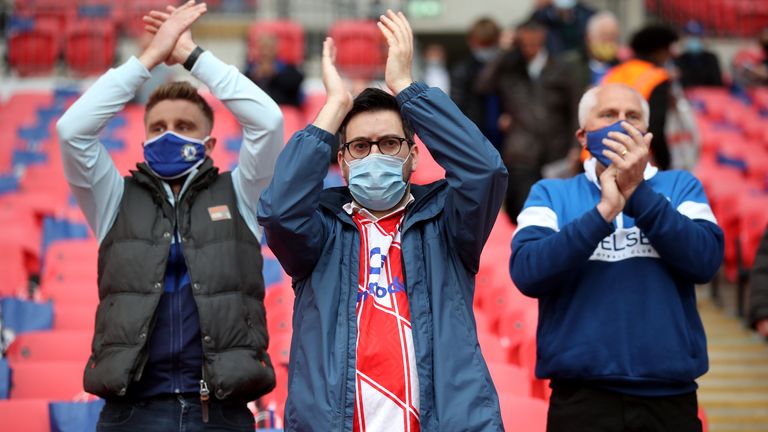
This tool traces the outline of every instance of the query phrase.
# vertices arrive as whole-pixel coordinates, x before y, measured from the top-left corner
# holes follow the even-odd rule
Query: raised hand
[[[167,6],[167,12],[152,11],[142,19],[145,23],[145,29],[154,36],[145,53],[149,51],[156,44],[163,49],[152,53],[150,67],[145,64],[149,70],[160,63],[164,62],[169,65],[184,62],[196,46],[191,37],[191,25],[207,11],[207,7],[205,3],[196,4],[194,0],[191,0],[179,7]]]
[[[626,201],[624,196],[619,189],[617,182],[617,177],[618,171],[614,164],[607,167],[600,176],[601,198],[597,206],[598,211],[606,222],[612,222],[615,218],[624,208]]]
[[[389,9],[385,15],[381,15],[380,20],[377,24],[388,44],[388,55],[385,70],[385,81],[392,92],[397,94],[408,86],[413,82],[412,75],[413,49],[413,33],[409,24],[402,12],[395,13]]]
[[[622,126],[629,135],[617,132],[609,132],[609,138],[602,140],[612,151],[604,150],[604,154],[612,161],[611,166],[617,169],[616,182],[624,198],[628,200],[637,187],[644,180],[644,172],[650,156],[650,145],[652,138],[652,134],[648,133],[644,135],[636,128],[627,122],[622,122]]]
[[[326,100],[325,104],[320,111],[313,124],[318,127],[332,133],[336,133],[341,123],[346,115],[352,107],[353,99],[343,80],[339,74],[335,65],[336,55],[336,48],[333,38],[327,37],[323,44],[323,50],[321,63],[322,75],[322,79],[326,92]]]

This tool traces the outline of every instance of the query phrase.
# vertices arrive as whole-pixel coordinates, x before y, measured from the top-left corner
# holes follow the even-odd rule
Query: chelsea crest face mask
[[[184,176],[202,164],[205,158],[205,144],[211,137],[207,137],[201,140],[184,136],[171,131],[168,131],[160,135],[144,142],[144,158],[150,169],[160,178],[166,180],[176,179]]]

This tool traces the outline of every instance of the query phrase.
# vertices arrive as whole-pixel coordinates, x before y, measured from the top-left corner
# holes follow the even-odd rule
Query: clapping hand
[[[413,47],[413,33],[409,24],[402,12],[395,13],[389,9],[385,15],[381,15],[380,20],[377,24],[387,42],[388,48],[388,55],[385,70],[385,82],[392,92],[396,94],[406,88],[413,82],[412,75]]]
[[[191,37],[191,25],[207,11],[207,7],[205,3],[196,4],[194,0],[190,0],[178,8],[171,6],[166,7],[167,12],[152,11],[142,19],[145,23],[145,29],[154,36],[151,43],[145,51],[145,55],[151,51],[151,56],[145,66],[150,69],[160,63],[164,62],[169,65],[184,63],[196,46]]]

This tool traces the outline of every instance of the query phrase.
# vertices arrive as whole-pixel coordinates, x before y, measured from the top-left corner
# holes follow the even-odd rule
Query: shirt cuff
[[[595,206],[594,208],[582,216],[577,225],[584,235],[590,240],[589,244],[595,244],[603,239],[616,230],[613,224],[606,221]]]
[[[396,97],[398,104],[401,106],[406,103],[411,99],[428,90],[430,88],[423,82],[415,82],[400,92]]]
[[[230,66],[219,59],[214,54],[207,50],[199,56],[190,72],[196,78],[205,84],[210,88],[215,83],[222,78]]]
[[[627,215],[636,219],[644,211],[649,209],[661,196],[650,187],[646,181],[642,181],[637,187],[627,202],[624,211]]]
[[[125,63],[113,70],[116,75],[118,82],[125,88],[133,92],[135,92],[147,79],[151,78],[151,73],[135,56],[131,56]]]
[[[318,127],[313,124],[309,124],[304,128],[304,132],[308,135],[313,137],[327,144],[333,148],[337,140],[337,136],[323,129]]]

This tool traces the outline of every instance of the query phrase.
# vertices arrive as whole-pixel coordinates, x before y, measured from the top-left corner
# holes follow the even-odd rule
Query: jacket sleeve
[[[596,207],[559,229],[557,217],[546,189],[540,182],[533,186],[523,210],[518,217],[518,227],[512,239],[512,254],[510,260],[510,274],[517,288],[525,295],[536,298],[545,296],[564,286],[568,286],[579,270],[588,260],[601,240],[614,231],[613,225],[606,222],[597,210]]]
[[[227,108],[235,117],[242,128],[242,140],[237,167],[232,171],[232,180],[237,199],[238,209],[252,232],[259,238],[258,226],[256,220],[256,207],[261,193],[271,180],[276,159],[283,144],[283,117],[278,105],[261,89],[240,73],[236,67],[226,64],[213,55],[210,51],[205,51],[197,61],[191,71],[194,76],[207,85],[213,95],[224,103]]]
[[[446,228],[455,249],[468,269],[473,272],[478,270],[480,253],[498,214],[505,193],[508,174],[497,151],[473,123],[465,117],[447,95],[437,88],[429,88],[423,83],[414,83],[397,96],[404,119],[412,125],[416,133],[428,148],[438,164],[444,168],[450,191],[445,202]]]
[[[754,328],[759,320],[768,319],[768,228],[766,228],[759,246],[751,274],[748,318],[750,326]]]
[[[269,185],[262,194],[258,206],[258,222],[264,228],[268,245],[288,274],[295,279],[302,279],[311,273],[319,257],[327,235],[319,207],[324,178],[327,173],[332,143],[337,139],[330,133],[313,125],[310,125],[294,134],[278,157],[273,176]]]
[[[705,283],[711,280],[719,269],[723,258],[724,248],[724,236],[712,213],[700,182],[694,177],[686,172],[680,171],[680,194],[677,200],[678,204],[676,209],[663,195],[655,192],[645,180],[639,185],[626,204],[624,211],[627,215],[634,218],[636,224],[648,238],[665,263],[678,273],[696,283]]]
[[[116,218],[123,191],[124,181],[106,149],[98,139],[98,135],[106,125],[134,96],[138,88],[150,77],[150,73],[137,58],[132,57],[124,64],[105,73],[71,106],[56,123],[65,177],[89,225],[100,242],[106,235]]]

